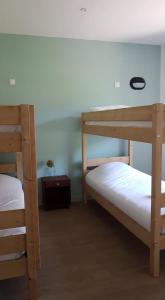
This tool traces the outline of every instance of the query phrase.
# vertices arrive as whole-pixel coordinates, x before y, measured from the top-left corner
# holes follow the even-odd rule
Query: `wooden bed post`
[[[151,234],[150,257],[150,270],[151,274],[155,277],[159,277],[160,259],[160,207],[161,185],[161,178],[162,156],[162,139],[161,141],[162,133],[163,108],[163,104],[153,104],[153,118],[152,122],[153,126],[153,130],[152,153],[152,187],[151,210]]]
[[[81,124],[82,136],[82,177],[83,175],[82,182],[82,188],[83,200],[84,204],[87,204],[87,195],[85,185],[85,178],[87,171],[87,145],[86,134],[84,133],[83,126],[83,120],[81,120]]]
[[[30,108],[30,121],[31,149],[31,158],[33,163],[32,166],[32,174],[33,180],[32,184],[33,192],[33,209],[34,215],[33,213],[34,218],[35,230],[36,230],[35,235],[36,255],[36,258],[38,270],[41,266],[40,246],[39,221],[39,213],[38,194],[37,174],[37,170],[36,151],[36,146],[35,127],[35,123],[34,106],[31,105]]]
[[[132,166],[133,156],[133,142],[134,141],[128,140],[128,151],[129,163],[127,163],[131,166]]]
[[[23,180],[25,203],[25,213],[26,235],[26,239],[27,259],[26,257],[27,265],[27,272],[29,291],[29,300],[37,300],[37,287],[36,283],[37,273],[37,263],[36,242],[37,238],[36,233],[36,222],[38,222],[35,209],[34,210],[35,205],[34,203],[36,200],[36,179],[35,175],[34,168],[36,162],[34,156],[32,143],[34,142],[31,133],[32,128],[31,125],[32,119],[29,105],[21,105],[20,110],[21,108],[21,118],[22,140],[22,150],[23,172]]]

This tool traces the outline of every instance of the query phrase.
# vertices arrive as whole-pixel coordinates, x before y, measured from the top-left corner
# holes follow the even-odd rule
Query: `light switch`
[[[115,81],[115,88],[120,88],[120,82],[119,81]]]
[[[14,78],[10,78],[9,81],[9,85],[11,86],[15,86],[16,84],[16,82]]]

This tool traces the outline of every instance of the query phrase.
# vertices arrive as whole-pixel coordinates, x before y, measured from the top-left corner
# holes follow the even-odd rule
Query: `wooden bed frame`
[[[26,276],[28,280],[28,300],[37,300],[37,290],[36,283],[37,271],[40,266],[39,234],[37,185],[36,168],[35,141],[34,110],[34,106],[30,105],[20,105],[16,106],[0,106],[0,125],[7,125],[20,126],[19,132],[0,132],[0,153],[16,153],[16,162],[11,164],[0,164],[0,173],[14,173],[15,171],[17,177],[22,180],[24,192],[25,204],[25,209],[4,211],[0,211],[0,229],[14,228],[26,226],[26,233],[14,236],[0,237],[0,255],[4,255],[19,252],[25,252],[25,254],[21,259],[0,262],[0,279],[4,279],[22,276]]]
[[[82,149],[83,171],[83,195],[84,203],[87,203],[87,193],[88,193],[130,231],[147,245],[150,250],[150,272],[154,277],[158,277],[160,272],[160,250],[165,249],[165,235],[160,235],[160,229],[165,226],[165,216],[160,216],[160,209],[165,206],[165,193],[161,193],[161,179],[162,157],[162,144],[165,143],[165,105],[159,103],[152,105],[111,110],[92,112],[82,113],[81,121],[82,123]],[[107,162],[118,161],[122,161],[130,165],[132,162],[132,141],[138,141],[152,144],[152,185],[151,208],[151,231],[146,230],[127,215],[104,198],[87,184],[85,181],[85,177],[89,167],[96,166]],[[87,159],[87,145],[86,136],[87,134],[105,136],[128,140],[128,155],[126,156],[109,158]],[[102,126],[89,124],[90,121],[144,121],[151,122],[151,128],[144,127],[128,126]]]

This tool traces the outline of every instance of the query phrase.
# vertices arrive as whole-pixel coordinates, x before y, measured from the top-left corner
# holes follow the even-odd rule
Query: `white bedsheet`
[[[24,194],[22,189],[22,185],[19,179],[6,175],[4,175],[0,174],[0,211],[23,209],[24,207]],[[25,233],[25,229],[24,227],[20,227],[18,228],[14,228],[10,229],[0,230],[0,237],[4,237],[4,236],[21,234]],[[0,256],[0,261],[7,260],[16,259],[22,256],[22,253],[12,253],[14,254],[4,255]]]
[[[89,172],[86,177],[86,181],[89,185],[106,199],[112,203],[124,212],[142,226],[146,229],[150,231],[151,221],[151,176],[141,172],[123,163],[119,162],[115,162],[102,165]],[[162,192],[165,192],[165,182],[162,180]],[[165,208],[161,208],[161,215],[165,215]]]

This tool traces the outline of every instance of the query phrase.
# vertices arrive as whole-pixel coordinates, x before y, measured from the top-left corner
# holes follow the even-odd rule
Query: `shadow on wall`
[[[66,117],[42,124],[37,127],[37,137],[38,159],[38,178],[45,176],[47,176],[46,163],[47,159],[52,159],[55,164],[55,170],[54,175],[60,175],[65,174],[69,176],[71,180],[71,184],[72,200],[81,200],[81,169],[82,163],[81,142],[80,117]],[[91,136],[88,140],[88,157],[93,157],[124,155],[124,141],[109,138],[97,137]],[[39,195],[41,200],[41,183],[39,179]]]
[[[80,178],[81,172],[81,161],[80,124],[80,119],[76,117],[67,117],[65,118],[57,119],[53,121],[42,124],[37,127],[37,137],[38,159],[38,177],[48,176],[46,165],[46,161],[49,159],[53,159],[55,166],[53,175],[61,175],[65,174],[69,176],[71,180],[71,184],[72,194],[73,198],[80,198],[81,192],[81,182]],[[39,179],[39,197],[41,200],[41,183]]]

